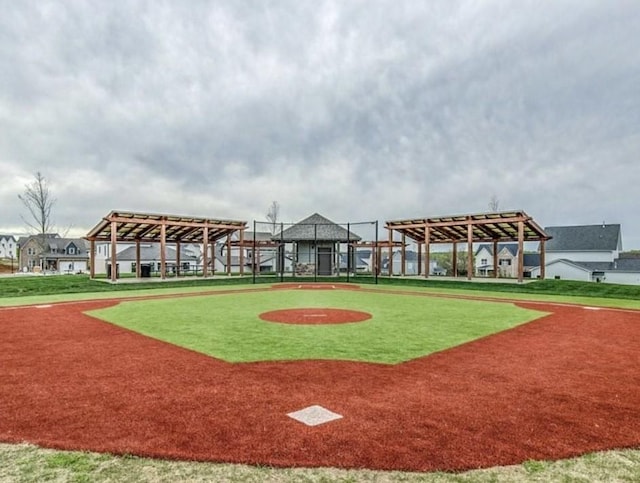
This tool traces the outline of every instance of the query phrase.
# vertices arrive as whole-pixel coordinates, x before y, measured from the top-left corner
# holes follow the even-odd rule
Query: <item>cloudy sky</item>
[[[396,219],[489,211],[489,201],[495,195],[501,210],[523,209],[543,226],[608,223],[622,223],[624,249],[640,249],[640,2],[636,0],[498,0],[466,1],[364,0],[92,1],[0,0],[0,231],[24,232],[26,211],[17,197],[38,170],[45,176],[56,199],[53,220],[58,228],[83,235],[111,210],[180,214],[250,221],[263,220],[273,199],[279,201],[281,222],[297,221],[317,211],[337,222]]]

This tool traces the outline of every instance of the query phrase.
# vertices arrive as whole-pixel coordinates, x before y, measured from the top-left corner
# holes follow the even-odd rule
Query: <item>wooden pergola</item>
[[[111,242],[111,281],[117,281],[116,263],[117,259],[117,246],[119,242],[135,243],[136,249],[136,277],[141,278],[140,249],[141,243],[159,243],[161,256],[160,265],[160,274],[162,279],[166,278],[166,247],[168,243],[176,244],[176,261],[177,275],[180,275],[180,247],[182,243],[202,244],[203,262],[203,277],[208,276],[209,257],[214,260],[214,250],[216,241],[226,237],[226,243],[230,247],[232,234],[239,232],[240,243],[242,242],[247,223],[242,221],[223,220],[188,216],[168,215],[112,211],[101,220],[85,237],[90,243],[90,274],[93,279],[95,275],[95,243],[98,241]]]
[[[540,257],[541,277],[544,278],[545,254],[545,241],[551,238],[544,231],[533,219],[523,211],[505,211],[488,213],[430,217],[424,218],[387,221],[385,227],[388,231],[389,237],[389,244],[393,242],[394,232],[399,232],[402,237],[402,243],[404,247],[407,237],[418,244],[418,253],[421,253],[421,246],[425,244],[424,274],[425,278],[429,276],[429,268],[430,260],[429,251],[430,244],[453,244],[453,267],[457,267],[457,244],[466,242],[468,247],[467,279],[471,279],[473,271],[473,242],[493,243],[494,263],[494,276],[497,276],[497,247],[499,242],[518,242],[518,281],[523,282],[524,242],[535,241],[540,242]],[[391,264],[388,273],[393,273]],[[458,275],[454,268],[454,276]]]

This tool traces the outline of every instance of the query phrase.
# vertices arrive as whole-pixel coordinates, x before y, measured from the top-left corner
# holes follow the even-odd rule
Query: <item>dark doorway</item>
[[[318,261],[317,274],[320,275],[332,275],[332,251],[331,247],[317,247],[317,257]]]

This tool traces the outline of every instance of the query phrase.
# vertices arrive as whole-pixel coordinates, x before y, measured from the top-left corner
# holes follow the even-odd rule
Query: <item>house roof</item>
[[[272,240],[281,240],[285,242],[304,241],[320,241],[351,242],[360,241],[361,237],[315,212],[314,214],[295,224],[272,236]]]
[[[128,242],[138,241],[149,242],[160,242],[164,228],[165,242],[202,243],[205,237],[203,232],[207,231],[207,242],[212,243],[221,238],[246,228],[246,222],[242,221],[224,220],[189,216],[113,211],[107,215],[87,234],[86,239],[100,241],[110,241],[112,228],[114,226],[117,241]]]
[[[271,241],[272,237],[272,233],[268,232],[256,231],[257,232],[250,231],[246,231],[244,235],[244,241],[252,241],[255,239],[256,242],[263,241]]]
[[[540,254],[536,253],[524,253],[523,256],[523,265],[526,267],[536,267],[540,265]]]
[[[519,239],[519,230],[521,222],[523,241],[533,241],[546,240],[550,237],[531,217],[521,210],[462,215],[452,215],[390,221],[386,221],[386,228],[391,230],[398,231],[417,242],[424,243],[428,228],[429,243],[467,242],[470,238],[472,242],[515,241]]]
[[[145,245],[140,245],[140,262],[155,261],[161,261],[160,245],[156,243],[157,244]],[[125,248],[115,257],[119,261],[136,261],[136,246]],[[181,247],[180,253],[181,261],[197,261],[198,257],[191,255],[188,251]],[[176,261],[176,249],[173,247],[166,247],[165,258],[168,261]],[[110,260],[109,256],[106,260]]]
[[[621,249],[621,224],[600,224],[598,225],[564,226],[545,227],[545,231],[553,238],[546,243],[546,251],[550,252],[557,251],[613,251]]]
[[[518,243],[498,243],[498,252],[499,252],[506,248],[512,256],[516,256],[518,252]],[[493,244],[482,244],[478,246],[478,248],[475,253],[477,255],[481,249],[486,249],[493,256]]]

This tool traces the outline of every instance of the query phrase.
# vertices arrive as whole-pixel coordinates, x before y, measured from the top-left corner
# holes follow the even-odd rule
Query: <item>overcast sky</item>
[[[417,1],[413,0],[167,1],[0,1],[0,232],[25,232],[25,210],[17,197],[38,170],[45,176],[56,199],[53,220],[58,229],[83,235],[111,210],[180,214],[249,221],[263,220],[273,199],[279,201],[281,222],[298,221],[316,211],[337,222],[398,219],[489,211],[491,196],[498,198],[500,210],[523,209],[542,226],[621,223],[624,248],[640,250],[640,0],[547,0]]]

